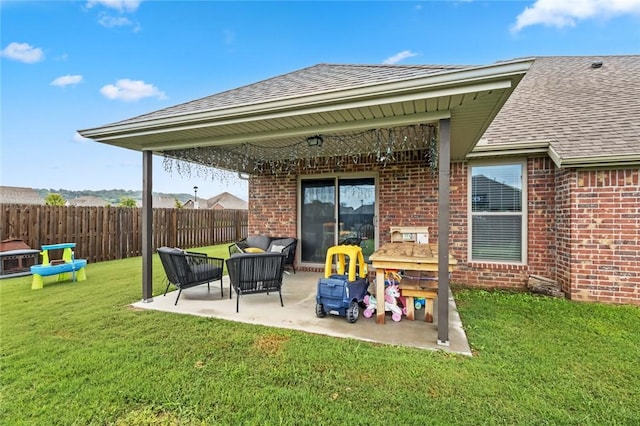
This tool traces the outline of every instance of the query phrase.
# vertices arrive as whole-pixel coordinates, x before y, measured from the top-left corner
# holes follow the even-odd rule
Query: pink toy
[[[401,320],[401,316],[406,314],[406,307],[400,308],[397,303],[397,299],[403,299],[400,295],[399,287],[397,284],[393,284],[386,287],[385,292],[385,312],[392,312],[392,320],[397,322]],[[364,298],[363,301],[367,308],[363,311],[363,315],[366,319],[372,317],[376,310],[377,306],[377,301],[375,297],[367,294]]]
[[[363,301],[366,306],[366,308],[363,312],[363,316],[366,318],[370,318],[376,310],[377,302],[376,298],[374,296],[366,294],[363,300]]]
[[[397,322],[401,320],[401,317],[403,313],[403,309],[400,308],[397,303],[397,300],[400,296],[399,285],[395,284],[387,286],[385,293],[385,311],[389,311],[392,312],[392,320]]]

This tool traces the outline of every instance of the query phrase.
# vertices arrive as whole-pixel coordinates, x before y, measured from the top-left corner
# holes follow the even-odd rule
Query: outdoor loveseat
[[[168,283],[164,293],[165,297],[171,283],[179,290],[178,295],[174,304],[176,305],[183,289],[192,287],[207,283],[209,291],[211,281],[220,281],[221,294],[224,298],[222,279],[223,275],[224,259],[219,258],[209,257],[202,253],[188,252],[178,248],[160,247],[157,250],[166,274]]]
[[[281,306],[283,306],[281,289],[283,280],[285,255],[282,253],[234,253],[230,258],[226,260],[227,269],[230,281],[230,285],[236,293],[236,312],[239,312],[239,300],[241,296],[248,294],[278,292],[279,294]]]
[[[272,237],[260,235],[258,236],[250,236],[245,238],[230,245],[228,249],[230,256],[236,253],[283,253],[285,256],[285,266],[290,266],[295,274],[295,253],[297,245],[297,239],[292,237]]]

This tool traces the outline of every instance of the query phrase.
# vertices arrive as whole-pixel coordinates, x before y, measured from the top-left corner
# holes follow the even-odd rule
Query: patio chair
[[[236,312],[239,312],[239,300],[241,296],[248,294],[278,292],[279,294],[281,306],[284,306],[283,303],[281,290],[284,272],[284,265],[286,256],[282,253],[242,253],[235,254],[230,258],[226,260],[227,269],[230,281],[230,286],[235,290],[237,299],[236,306]]]
[[[162,247],[157,249],[160,258],[165,271],[168,283],[164,295],[166,295],[170,285],[173,284],[179,291],[174,305],[176,305],[183,289],[192,287],[207,283],[209,291],[211,281],[220,281],[221,294],[224,298],[222,279],[223,275],[224,259],[219,258],[209,257],[204,253],[187,252],[177,248]]]

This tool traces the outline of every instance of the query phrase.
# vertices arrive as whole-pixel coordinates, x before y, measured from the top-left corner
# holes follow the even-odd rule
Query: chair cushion
[[[281,245],[271,244],[269,248],[269,252],[278,253],[282,253],[283,249],[287,246],[284,245]]]
[[[248,247],[243,251],[246,253],[263,253],[266,251],[261,248],[257,247]]]
[[[177,248],[168,247],[164,246],[166,247],[161,247],[156,250],[159,252],[161,252],[171,254],[184,254],[184,250]]]
[[[271,237],[259,235],[260,236],[250,236],[246,238],[246,242],[249,247],[256,247],[261,249],[264,251],[268,251],[269,246],[271,242]]]
[[[295,241],[295,239],[293,238],[283,238],[279,239],[274,239],[270,244],[267,251],[272,252],[276,252],[273,249],[274,246],[279,246],[283,247],[278,251],[281,252],[284,247],[286,247]]]

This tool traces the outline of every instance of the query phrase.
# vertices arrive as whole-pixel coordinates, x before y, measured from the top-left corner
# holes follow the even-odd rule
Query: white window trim
[[[476,161],[468,163],[467,168],[468,179],[467,210],[468,235],[467,236],[467,259],[469,259],[469,263],[486,264],[527,265],[528,243],[528,177],[527,160],[520,158],[513,158],[508,160],[482,161]],[[472,167],[489,166],[514,165],[519,164],[522,168],[522,207],[521,211],[522,221],[522,245],[521,258],[520,262],[510,261],[486,260],[472,258],[473,213],[472,208]],[[495,216],[504,215],[511,215],[518,214],[512,212],[506,213],[498,212],[490,214]],[[486,212],[480,212],[477,214],[486,214]]]

